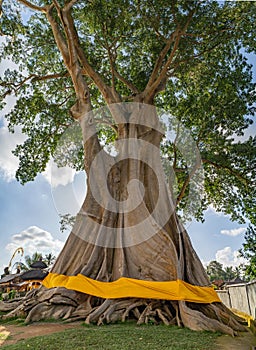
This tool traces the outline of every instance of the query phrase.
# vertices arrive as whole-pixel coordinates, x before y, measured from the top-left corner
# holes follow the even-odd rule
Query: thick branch
[[[70,9],[71,11],[71,9],[74,4],[78,2],[78,0],[70,0],[67,4],[66,2],[65,9],[69,11]]]
[[[35,5],[30,2],[26,0],[17,0],[21,3],[27,7],[28,7],[33,10],[42,12],[46,12],[47,11],[47,7],[42,7]]]
[[[106,84],[104,82],[102,78],[92,67],[89,63],[82,48],[81,47],[72,16],[71,17],[70,11],[66,11],[65,7],[63,11],[63,16],[65,17],[66,25],[68,25],[68,30],[67,35],[71,35],[70,36],[69,40],[73,40],[73,43],[75,47],[76,53],[83,67],[87,74],[92,80],[98,88],[102,94],[107,103],[121,102],[121,101],[120,97],[116,94],[112,93],[110,87]]]
[[[143,95],[147,97],[147,100],[152,100],[155,95],[157,91],[162,91],[162,85],[166,83],[167,73],[170,66],[172,62],[176,52],[178,49],[181,38],[186,32],[195,12],[196,12],[196,8],[192,10],[188,15],[186,23],[182,29],[178,26],[175,32],[171,36],[167,44],[160,54],[148,83],[143,93]],[[161,66],[170,48],[172,42],[174,42],[173,48],[172,48],[171,52],[168,57],[167,60],[162,69]],[[162,70],[159,72],[160,69]]]
[[[56,21],[51,14],[51,10],[47,12],[47,16],[53,30],[55,39],[58,46],[63,57],[66,66],[73,82],[73,83],[77,98],[77,102],[72,111],[72,116],[79,119],[81,110],[90,110],[90,101],[89,90],[87,85],[83,77],[82,70],[79,64],[78,58],[74,42],[76,38],[73,34],[72,27],[69,22],[70,3],[67,4],[67,10],[63,12],[57,0],[53,0],[56,9],[61,22],[64,28],[66,39],[66,41],[61,33],[58,25]]]
[[[174,42],[177,35],[180,29],[181,28],[177,28],[171,35],[167,42],[165,46],[160,53],[156,61],[154,68],[147,84],[146,89],[150,87],[153,84],[157,77],[159,69],[160,69],[165,57],[167,54],[170,48],[172,43]]]
[[[79,58],[87,74],[92,80],[98,88],[100,91],[105,100],[108,104],[121,102],[120,96],[116,94],[114,95],[107,84],[105,84],[101,77],[92,67],[89,63],[82,48],[78,44],[77,50]]]
[[[63,25],[66,36],[68,49],[69,51],[69,69],[74,66],[78,66],[78,59],[76,50],[75,45],[76,36],[73,30],[72,25],[70,26],[69,20],[70,14],[70,6],[64,8],[66,9],[62,11],[58,4],[56,7],[58,12],[59,17]],[[55,1],[53,2],[57,4],[57,0],[53,0]]]
[[[52,13],[53,7],[51,6],[46,13],[47,18],[52,28],[53,34],[57,45],[61,53],[63,58],[66,65],[67,67],[69,60],[69,55],[67,46],[64,38],[59,28],[57,23],[52,15]]]
[[[116,92],[115,85],[115,71],[114,67],[115,65],[115,61],[111,52],[111,50],[109,46],[107,48],[109,60],[110,64],[111,72],[112,88],[113,92]]]

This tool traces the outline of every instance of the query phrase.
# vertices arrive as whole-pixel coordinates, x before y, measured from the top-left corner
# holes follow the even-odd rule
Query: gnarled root
[[[138,299],[133,298],[117,299],[103,299],[66,289],[61,287],[49,289],[42,287],[38,290],[35,290],[30,292],[22,299],[4,303],[0,302],[0,310],[9,312],[1,318],[7,319],[11,317],[26,317],[25,322],[27,323],[51,318],[69,321],[85,320],[86,324],[93,323],[99,325],[132,319],[136,320],[138,325],[143,324],[156,324],[163,323],[167,325],[177,324],[179,326],[184,326],[194,330],[203,330],[218,331],[235,336],[237,331],[245,331],[247,330],[243,321],[235,315],[221,303],[205,304],[200,304],[162,300]]]
[[[193,330],[201,330],[218,331],[232,336],[237,335],[237,331],[246,331],[247,329],[243,324],[243,320],[232,314],[225,306],[220,303],[210,304],[194,304],[198,307],[192,306],[191,308],[191,303],[179,302],[179,310],[181,315],[181,319],[184,326]]]

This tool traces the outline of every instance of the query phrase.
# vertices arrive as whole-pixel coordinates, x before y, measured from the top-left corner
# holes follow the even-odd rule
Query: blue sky
[[[63,214],[67,213],[76,214],[85,194],[85,174],[76,174],[70,169],[57,169],[53,163],[48,166],[45,173],[38,175],[35,181],[28,183],[23,186],[15,180],[15,172],[18,162],[11,152],[15,145],[23,141],[24,137],[18,128],[15,134],[10,134],[3,116],[9,111],[13,104],[13,99],[9,98],[5,109],[0,112],[0,240],[1,244],[0,265],[0,274],[3,273],[3,267],[7,266],[14,251],[17,247],[23,247],[26,255],[30,255],[36,251],[46,254],[50,252],[57,255],[68,236],[68,232],[61,233],[59,222],[60,218],[58,213]],[[241,247],[244,240],[244,233],[247,225],[240,225],[235,222],[231,222],[227,216],[215,212],[213,208],[209,208],[206,213],[204,223],[193,222],[186,225],[189,234],[195,249],[201,259],[205,263],[215,259],[225,265],[238,265],[241,261],[237,256],[237,252]],[[249,58],[256,68],[256,59],[251,55]],[[0,72],[6,68],[6,61],[0,67]],[[25,259],[17,255],[13,262]]]

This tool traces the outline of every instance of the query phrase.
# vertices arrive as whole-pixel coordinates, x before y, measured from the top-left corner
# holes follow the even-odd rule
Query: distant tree
[[[29,267],[25,264],[24,263],[19,261],[20,262],[15,262],[13,266],[12,265],[12,270],[15,269],[16,269],[16,270],[15,274],[16,273],[24,272],[29,270]]]
[[[27,255],[25,257],[25,263],[24,263],[20,261],[15,263],[12,267],[13,270],[15,268],[18,274],[18,269],[20,273],[21,272],[28,271],[33,263],[38,261],[42,261],[48,266],[49,266],[54,263],[54,262],[56,259],[56,257],[51,253],[43,255],[44,254],[36,252],[31,255],[33,256]]]
[[[239,251],[240,255],[246,259],[248,260],[248,264],[245,264],[245,276],[249,278],[251,280],[256,279],[256,227],[251,225],[249,225],[244,237],[245,243],[242,244],[242,247]]]
[[[206,270],[208,276],[211,282],[215,280],[220,280],[229,281],[233,279],[238,277],[240,279],[243,274],[243,266],[241,265],[237,267],[229,266],[223,267],[223,265],[217,261],[215,260],[213,261],[212,261],[207,265]]]
[[[225,279],[225,273],[223,269],[223,265],[215,260],[209,263],[206,268],[207,275],[208,275],[211,282],[215,280]]]
[[[225,281],[229,281],[236,277],[236,271],[232,266],[228,266],[224,268],[224,279]]]
[[[41,253],[36,252],[31,255],[33,256],[26,255],[28,256],[25,256],[26,265],[30,268],[33,263],[37,261],[43,260],[43,258],[42,253]]]
[[[239,264],[241,265],[235,267],[234,270],[235,274],[235,278],[244,278],[243,268],[243,264]]]
[[[44,258],[43,257],[43,261],[48,265],[46,266],[49,266],[55,262],[56,258],[52,253],[48,253],[50,254],[46,254]]]
[[[16,273],[18,273],[28,271],[33,263],[42,259],[42,254],[37,252],[36,252],[31,255],[33,256],[27,255],[25,257],[25,263],[24,263],[20,261],[15,262],[12,267],[12,271],[14,269],[16,269]]]

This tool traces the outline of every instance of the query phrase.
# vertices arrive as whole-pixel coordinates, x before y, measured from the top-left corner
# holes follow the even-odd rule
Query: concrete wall
[[[227,286],[227,290],[218,290],[217,293],[221,300],[227,307],[236,309],[250,315],[256,320],[256,281],[244,284],[239,284]]]
[[[247,286],[247,291],[249,303],[251,311],[251,314],[255,320],[256,318],[256,281],[252,282],[254,283],[248,283]]]

